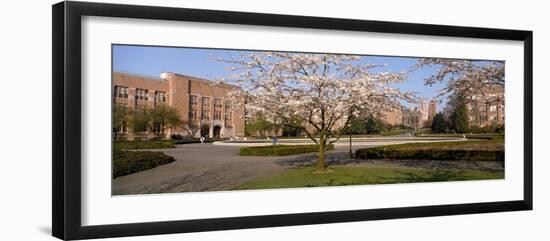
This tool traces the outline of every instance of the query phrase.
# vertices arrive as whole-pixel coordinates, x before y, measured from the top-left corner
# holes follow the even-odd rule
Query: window
[[[155,91],[155,102],[158,103],[166,103],[167,101],[167,97],[166,92],[160,91]]]
[[[193,95],[191,95],[190,98],[190,105],[192,106],[196,106],[197,104],[197,96]]]
[[[225,104],[224,109],[224,119],[227,120],[232,120],[232,113],[230,107],[231,107],[230,102],[231,101],[226,100],[224,104]]]
[[[136,94],[135,99],[138,100],[147,101],[149,96],[148,95],[148,90],[142,89],[136,89]]]
[[[496,105],[491,105],[490,107],[490,111],[496,111]]]
[[[207,107],[210,106],[210,98],[208,97],[202,97],[202,103],[203,107]]]
[[[219,110],[215,110],[214,113],[214,120],[221,120],[221,111]]]
[[[128,87],[119,86],[115,86],[114,89],[114,97],[119,98],[128,98]]]
[[[214,107],[217,108],[221,108],[222,106],[222,100],[217,98],[215,99],[214,100]]]
[[[202,113],[201,119],[209,120],[210,118],[210,111],[206,109],[204,109],[203,108]]]
[[[189,113],[189,119],[196,120],[198,118],[197,111],[196,109],[191,109]]]
[[[225,120],[232,120],[232,112],[225,112]]]

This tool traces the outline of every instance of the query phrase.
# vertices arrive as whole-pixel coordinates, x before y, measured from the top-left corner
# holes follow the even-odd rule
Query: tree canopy
[[[239,59],[218,59],[235,65],[230,69],[238,73],[230,78],[239,83],[241,90],[232,92],[230,96],[246,98],[246,110],[252,114],[259,112],[264,113],[267,119],[271,121],[278,120],[284,125],[292,125],[291,120],[299,120],[300,126],[307,136],[320,146],[318,168],[325,171],[324,154],[327,147],[338,140],[348,129],[353,116],[375,113],[400,107],[400,100],[411,100],[415,97],[410,93],[404,93],[390,85],[403,81],[405,73],[393,73],[373,70],[380,65],[363,64],[360,56],[329,54],[316,54],[273,52],[255,52],[242,55]]]

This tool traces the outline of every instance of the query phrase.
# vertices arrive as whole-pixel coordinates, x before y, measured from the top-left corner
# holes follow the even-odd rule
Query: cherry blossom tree
[[[343,135],[349,127],[352,119],[357,116],[377,115],[383,110],[401,109],[400,100],[414,101],[414,95],[391,87],[391,83],[403,82],[405,73],[376,72],[372,69],[382,66],[361,64],[361,56],[328,54],[311,54],[276,52],[254,52],[242,55],[239,59],[217,59],[232,64],[230,69],[236,73],[229,79],[239,83],[241,89],[230,94],[234,103],[244,99],[245,109],[251,117],[259,113],[271,121],[280,123],[285,126],[301,129],[313,142],[319,146],[317,166],[319,172],[327,172],[325,161],[325,151]]]
[[[425,85],[432,85],[439,82],[447,81],[446,86],[440,90],[439,96],[448,95],[452,97],[457,95],[466,96],[482,95],[490,89],[499,88],[503,88],[505,84],[505,65],[503,61],[482,61],[464,60],[452,59],[430,58],[420,58],[416,68],[421,68],[427,66],[440,66],[439,70],[425,80]],[[500,103],[504,101],[502,98],[496,97],[489,101]]]

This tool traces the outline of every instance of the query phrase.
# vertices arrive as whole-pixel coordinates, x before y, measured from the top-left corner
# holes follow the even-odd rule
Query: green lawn
[[[410,132],[413,131],[410,129],[397,129],[393,130],[385,131],[380,132],[380,135],[383,136],[387,136],[398,135]]]
[[[315,167],[305,167],[297,169],[291,169],[282,174],[251,182],[242,185],[234,188],[238,190],[251,189],[261,189],[282,188],[305,187],[334,186],[377,184],[404,183],[425,182],[453,181],[470,180],[499,179],[504,178],[504,171],[489,172],[473,170],[455,169],[428,169],[397,167],[381,167],[347,166],[337,165],[329,167],[335,172],[324,174],[314,174]]]

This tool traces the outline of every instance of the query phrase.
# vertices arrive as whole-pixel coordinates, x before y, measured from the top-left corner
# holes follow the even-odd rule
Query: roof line
[[[122,70],[113,70],[113,73],[118,73],[130,75],[138,77],[154,79],[155,80],[163,80],[163,81],[165,80],[157,76],[150,75],[146,75],[133,72],[126,71]]]

